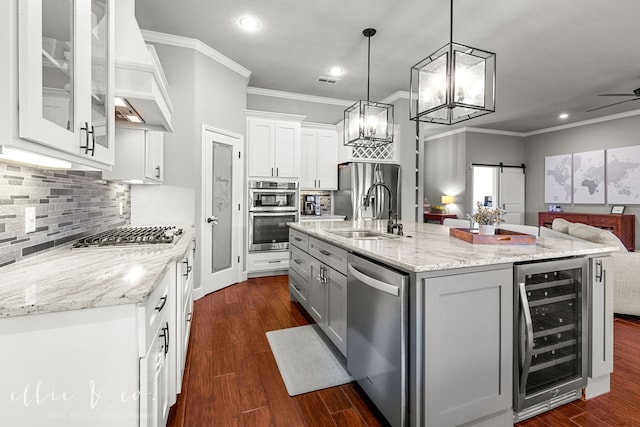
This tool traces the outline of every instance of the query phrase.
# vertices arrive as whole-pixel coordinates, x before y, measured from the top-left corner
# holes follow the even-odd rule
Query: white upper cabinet
[[[247,148],[248,176],[259,178],[285,178],[297,180],[300,174],[301,122],[304,116],[270,113],[254,111],[248,111],[247,116]]]
[[[114,35],[113,0],[72,1],[68,0],[19,1],[18,49],[19,55],[19,136],[78,158],[78,163],[93,166],[102,164],[106,168],[114,163],[113,131],[114,127],[113,101],[114,79],[113,40]]]
[[[103,178],[107,180],[124,181],[133,184],[147,184],[162,183],[164,175],[164,132],[139,129],[116,128],[115,135],[117,148],[116,153],[116,161],[111,171],[103,171]]]
[[[337,190],[338,139],[338,133],[336,127],[332,125],[315,125],[303,125],[301,133],[301,155],[300,188],[304,189],[327,190]]]

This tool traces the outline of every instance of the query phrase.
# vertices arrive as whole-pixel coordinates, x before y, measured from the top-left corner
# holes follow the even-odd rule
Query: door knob
[[[207,223],[213,223],[215,225],[219,224],[218,223],[218,218],[214,216],[212,216],[207,218]]]

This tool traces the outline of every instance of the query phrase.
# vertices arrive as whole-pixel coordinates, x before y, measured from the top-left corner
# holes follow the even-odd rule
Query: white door
[[[202,295],[210,293],[240,281],[242,272],[240,256],[243,240],[241,193],[243,167],[241,157],[242,136],[210,128],[205,126],[203,130],[203,153],[204,181],[202,241],[203,242],[201,283]]]
[[[499,186],[500,192],[499,201],[500,205],[506,212],[504,219],[506,223],[517,224],[525,224],[525,178],[524,169],[520,168],[503,168],[500,174]]]

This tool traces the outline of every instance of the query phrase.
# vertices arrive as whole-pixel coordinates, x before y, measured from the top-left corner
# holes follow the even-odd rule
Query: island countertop
[[[519,245],[505,244],[473,244],[449,235],[449,228],[438,224],[410,222],[403,222],[404,235],[381,240],[369,239],[357,239],[340,236],[332,232],[342,230],[367,229],[386,233],[386,220],[361,220],[359,221],[327,222],[303,222],[287,223],[291,228],[325,241],[352,252],[360,254],[406,271],[414,273],[471,267],[542,260],[574,256],[602,254],[617,251],[617,247],[578,241],[537,237],[536,244]]]
[[[184,232],[174,244],[87,248],[72,248],[70,244],[40,255],[0,268],[0,318],[64,311],[142,302],[146,301],[166,273],[171,262],[175,262],[184,256],[195,234],[194,228],[184,228]]]

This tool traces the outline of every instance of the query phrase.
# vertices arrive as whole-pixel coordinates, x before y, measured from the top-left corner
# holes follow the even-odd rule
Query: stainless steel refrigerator
[[[334,211],[336,215],[345,215],[347,220],[355,220],[371,218],[376,219],[386,219],[390,217],[388,212],[390,202],[394,215],[397,214],[400,219],[400,177],[399,172],[400,166],[394,164],[349,162],[338,165],[338,189],[334,194]],[[365,207],[365,197],[372,184],[382,182],[390,189],[388,193],[384,186],[376,186],[371,193],[370,208]],[[391,195],[391,200],[389,200],[389,192]]]

